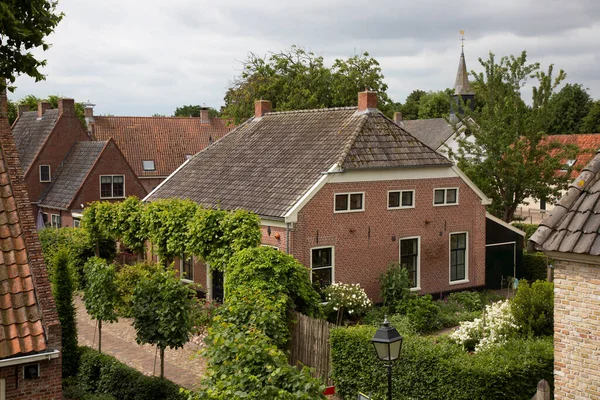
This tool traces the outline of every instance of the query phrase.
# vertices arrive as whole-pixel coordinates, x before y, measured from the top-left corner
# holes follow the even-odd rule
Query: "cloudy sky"
[[[240,62],[251,51],[262,55],[298,44],[322,56],[329,62],[367,51],[381,63],[391,99],[402,102],[413,89],[437,90],[453,86],[460,50],[460,28],[466,31],[465,51],[468,69],[479,69],[478,57],[486,57],[490,50],[499,55],[517,54],[525,48],[531,61],[538,61],[545,67],[551,63],[567,72],[567,81],[583,84],[594,98],[600,99],[600,1],[596,0],[423,0],[417,1],[395,0],[211,0],[58,0],[65,17],[49,40],[53,47],[42,55],[48,63],[44,70],[48,80],[37,83],[27,77],[19,77],[16,92],[9,96],[14,100],[29,94],[43,97],[53,94],[96,103],[95,114],[132,115],[147,116],[155,113],[171,115],[178,105],[202,103],[219,109],[230,80],[240,72]]]

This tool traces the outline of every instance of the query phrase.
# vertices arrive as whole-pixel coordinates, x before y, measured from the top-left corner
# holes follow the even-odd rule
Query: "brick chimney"
[[[25,112],[31,111],[28,105],[19,105],[18,108],[18,115],[19,117]]]
[[[208,108],[203,106],[203,107],[200,108],[200,122],[203,123],[210,123],[209,110]]]
[[[272,108],[272,105],[270,101],[260,99],[262,100],[259,100],[255,101],[255,118],[259,118],[263,116],[266,113],[271,112]]]
[[[403,117],[402,112],[395,112],[394,115],[394,122],[397,124],[401,124],[402,120],[403,122]]]
[[[358,111],[366,111],[369,109],[377,109],[377,93],[369,90],[365,90],[364,92],[359,92],[358,97]]]
[[[71,117],[73,117],[77,114],[75,114],[74,100],[72,99],[68,99],[64,98],[66,99],[59,99],[58,101],[58,105],[59,115],[63,115]]]
[[[49,102],[38,102],[38,118],[40,118],[44,115],[47,110],[51,109],[51,106]]]
[[[6,88],[5,87],[1,89],[0,90],[0,118],[8,118],[8,101]],[[8,127],[8,122],[7,125]]]

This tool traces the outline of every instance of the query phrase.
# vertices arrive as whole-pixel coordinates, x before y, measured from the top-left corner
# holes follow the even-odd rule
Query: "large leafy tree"
[[[40,102],[48,102],[52,108],[57,109],[59,100],[65,96],[51,95],[45,98],[39,98],[34,95],[28,95],[23,98],[16,103],[19,105],[24,105],[28,106],[30,110],[37,110],[38,104]],[[85,109],[83,103],[75,102],[75,109],[76,115],[81,122],[85,125]]]
[[[561,90],[551,95],[548,106],[549,110],[549,117],[548,134],[566,134],[583,132],[584,119],[589,112],[593,103],[592,99],[585,89],[581,84],[566,84]]]
[[[595,101],[591,107],[588,114],[583,118],[582,125],[581,129],[582,133],[600,133],[600,101]]]
[[[200,112],[202,107],[199,105],[184,105],[180,107],[177,107],[174,113],[174,117],[200,117]],[[208,108],[210,118],[219,116],[219,112],[213,108]]]
[[[483,106],[472,114],[468,109],[462,121],[468,125],[474,140],[460,140],[458,152],[452,155],[458,162],[459,167],[494,201],[489,211],[506,221],[511,221],[518,206],[527,198],[554,200],[570,179],[570,169],[562,165],[565,159],[574,158],[575,149],[569,146],[560,148],[557,143],[545,140],[549,124],[549,101],[555,88],[566,76],[562,69],[554,78],[552,64],[546,72],[541,71],[538,63],[528,64],[525,50],[517,57],[502,57],[499,62],[491,52],[488,60],[478,59],[485,72],[472,74],[476,82]],[[532,105],[528,106],[523,102],[520,91],[529,77],[534,77],[538,83],[533,88]],[[560,173],[560,169],[567,169],[567,173]]]
[[[254,114],[254,101],[258,99],[267,99],[271,101],[274,109],[281,111],[299,109],[322,108],[338,106],[351,106],[357,104],[357,94],[367,88],[378,91],[380,96],[380,104],[384,109],[389,102],[386,92],[387,86],[384,81],[378,62],[365,53],[351,57],[346,60],[336,60],[330,68],[325,65],[324,58],[295,45],[288,50],[270,54],[267,58],[250,53],[244,62],[241,74],[235,78],[226,93],[224,106],[221,111],[226,116],[234,119],[237,124]]]
[[[413,120],[419,118],[419,114],[420,102],[423,97],[427,95],[425,91],[417,89],[418,90],[414,90],[408,95],[404,104],[400,106],[400,110],[403,114],[403,119],[408,120]]]
[[[56,11],[57,1],[39,0],[0,0],[0,92],[4,92],[6,85],[5,78],[12,84],[18,75],[25,74],[31,76],[37,81],[43,80],[44,76],[39,69],[47,63],[33,54],[31,50],[39,48],[45,51],[50,47],[45,38],[53,31],[64,15]]]
[[[453,92],[450,88],[443,91],[429,92],[421,97],[419,101],[418,115],[418,119],[442,118],[449,115],[450,112],[451,102]]]

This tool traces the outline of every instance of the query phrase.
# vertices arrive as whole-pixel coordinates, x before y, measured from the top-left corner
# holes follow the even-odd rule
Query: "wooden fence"
[[[312,318],[296,312],[292,312],[292,325],[290,330],[291,334],[290,347],[290,365],[299,366],[305,365],[315,369],[313,376],[321,377],[325,383],[330,384],[331,380],[329,376],[330,370],[330,342],[329,344],[330,331],[335,325],[323,320]]]

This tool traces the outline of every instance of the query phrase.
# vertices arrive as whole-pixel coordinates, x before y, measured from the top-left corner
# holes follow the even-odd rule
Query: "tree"
[[[44,79],[44,75],[39,71],[47,62],[36,58],[30,50],[41,47],[44,52],[49,48],[49,44],[45,41],[45,37],[52,33],[57,25],[61,20],[64,14],[56,12],[57,1],[39,0],[0,0],[0,60],[0,77],[4,78],[13,83],[18,75],[25,74],[34,78],[36,82]],[[0,78],[0,94],[6,90],[6,82]]]
[[[19,105],[24,105],[28,106],[30,111],[37,110],[38,102],[48,102],[53,109],[58,108],[58,103],[59,99],[67,97],[55,95],[49,95],[46,99],[39,98],[34,95],[28,95],[23,98],[16,103]],[[76,115],[85,127],[85,109],[83,103],[75,102],[75,111]]]
[[[94,202],[88,205],[84,210],[81,225],[89,234],[91,242],[95,244],[95,253],[96,257],[100,257],[101,251],[100,244],[109,241],[114,242],[117,227],[115,223],[115,219],[117,215],[116,208],[118,204],[105,201],[106,202]]]
[[[487,61],[479,60],[485,72],[472,74],[480,90],[483,106],[480,111],[472,112],[465,106],[465,114],[462,120],[473,134],[474,140],[459,139],[458,153],[452,152],[451,156],[458,161],[458,165],[493,202],[489,209],[492,213],[508,222],[512,220],[516,208],[527,198],[554,200],[570,179],[570,168],[563,166],[563,160],[574,158],[576,149],[569,145],[560,149],[558,143],[545,140],[549,124],[549,100],[555,87],[566,77],[562,69],[553,80],[553,66],[549,66],[547,74],[541,71],[538,63],[528,64],[525,50],[519,57],[503,57],[499,63],[491,52]],[[521,98],[520,90],[530,76],[536,77],[538,85],[533,87],[532,107],[528,107]],[[557,173],[565,168],[567,173]]]
[[[161,361],[160,372],[160,377],[164,378],[164,349],[169,348],[181,348],[188,340],[193,327],[192,318],[192,309],[195,302],[194,298],[195,292],[187,285],[182,283],[176,276],[173,269],[156,272],[150,278],[141,280],[134,290],[133,305],[133,325],[136,331],[136,341],[141,344],[150,344],[155,345],[159,348]]]
[[[297,46],[291,48],[278,53],[271,53],[267,59],[250,52],[243,64],[242,72],[231,84],[225,95],[225,104],[221,111],[227,117],[232,118],[238,123],[252,116],[254,112],[254,101],[258,99],[267,99],[271,101],[274,109],[280,111],[357,105],[357,93],[366,89],[378,90],[382,106],[389,102],[386,92],[387,86],[384,82],[378,62],[365,53],[342,60],[335,60],[331,68],[325,67],[323,56],[318,56]]]
[[[106,261],[98,257],[94,257],[89,259],[85,266],[85,271],[87,283],[84,293],[84,301],[87,312],[94,319],[98,320],[98,351],[101,352],[102,334],[102,321],[115,322],[119,320],[118,319],[115,309],[118,300],[117,296],[118,290],[115,280],[116,276],[114,265],[106,263]]]
[[[9,125],[12,125],[16,119],[18,115],[18,110],[17,105],[13,102],[9,100],[8,99],[7,104],[7,105]]]
[[[431,91],[420,97],[418,111],[418,119],[442,118],[448,116],[450,112],[452,91],[449,88],[444,91],[433,92]]]
[[[427,94],[425,91],[419,90],[414,90],[408,95],[404,104],[399,108],[403,115],[403,119],[408,120],[414,120],[419,118],[419,112],[420,102],[421,98]]]
[[[138,255],[139,262],[143,257],[146,241],[149,237],[147,229],[143,222],[144,203],[134,196],[128,196],[123,202],[119,203],[116,218],[115,224],[118,230],[117,234],[120,241],[131,250]]]
[[[560,91],[552,94],[550,98],[548,106],[549,110],[549,119],[548,134],[557,134],[584,133],[583,126],[584,119],[591,109],[593,102],[586,89],[580,84],[566,84]]]
[[[73,376],[77,373],[78,365],[77,331],[76,318],[76,313],[73,298],[74,287],[70,270],[70,253],[65,247],[56,252],[53,260],[54,270],[52,277],[52,293],[54,297],[59,318],[62,330],[62,367],[63,377]]]
[[[200,112],[202,107],[199,105],[183,105],[185,106],[177,107],[173,116],[178,117],[200,117]],[[212,118],[217,117],[220,115],[218,111],[211,107],[208,107],[209,117]]]
[[[588,114],[584,117],[581,128],[581,132],[586,133],[600,133],[600,101],[595,101],[591,107]]]

